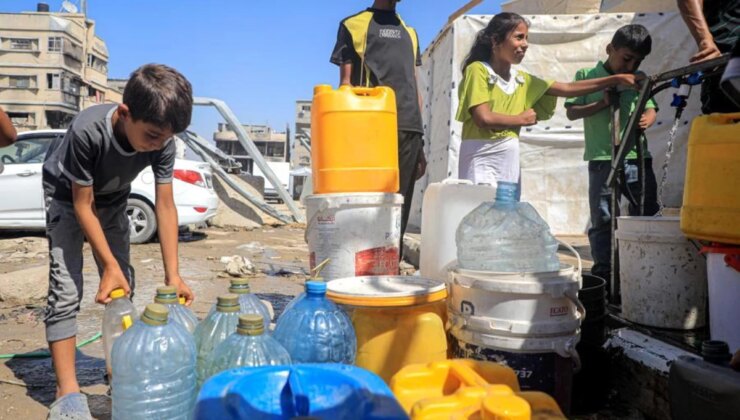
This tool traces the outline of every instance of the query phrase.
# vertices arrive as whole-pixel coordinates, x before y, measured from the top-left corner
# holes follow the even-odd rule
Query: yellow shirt
[[[456,116],[456,120],[463,122],[462,140],[498,140],[511,137],[518,138],[520,129],[491,130],[479,128],[472,119],[471,108],[484,103],[488,103],[492,112],[507,115],[517,115],[531,108],[536,112],[538,120],[547,120],[553,116],[558,98],[545,94],[554,82],[541,79],[521,71],[517,71],[517,76],[512,70],[512,77],[509,83],[516,83],[514,91],[510,94],[505,93],[498,84],[493,82],[487,65],[481,62],[473,62],[466,68],[463,80],[459,89],[459,105]]]

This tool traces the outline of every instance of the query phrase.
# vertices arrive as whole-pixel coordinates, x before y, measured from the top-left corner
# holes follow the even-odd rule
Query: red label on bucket
[[[567,306],[562,306],[560,307],[551,307],[550,310],[550,317],[564,316],[569,314],[570,312],[569,307]]]
[[[355,276],[382,275],[399,275],[399,249],[396,247],[380,247],[361,251],[355,254]]]

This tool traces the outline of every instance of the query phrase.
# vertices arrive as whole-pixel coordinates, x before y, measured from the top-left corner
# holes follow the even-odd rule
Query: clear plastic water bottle
[[[296,301],[292,307],[283,312],[278,320],[273,336],[285,347],[294,363],[325,363],[329,362],[350,364],[354,363],[356,352],[356,338],[354,328],[347,314],[334,303],[326,298],[326,283],[318,281],[307,281],[303,299]]]
[[[253,314],[239,315],[237,331],[216,347],[212,357],[212,361],[209,371],[209,377],[228,369],[246,366],[255,367],[269,365],[289,365],[291,361],[289,354],[285,348],[265,331],[262,315]]]
[[[255,295],[251,293],[250,285],[248,280],[240,279],[232,279],[229,291],[231,293],[239,296],[240,314],[254,314],[262,316],[264,323],[264,329],[269,330],[271,318],[268,307]]]
[[[218,297],[215,307],[203,321],[197,326],[194,334],[197,352],[197,370],[198,386],[200,387],[207,377],[212,355],[215,348],[236,331],[240,309],[237,295],[231,294]]]
[[[517,183],[498,182],[495,202],[485,202],[464,217],[456,231],[456,240],[459,266],[464,269],[497,272],[537,272],[556,271],[561,267],[557,256],[558,242],[550,232],[548,225],[531,205],[517,200]]]
[[[112,349],[113,377],[111,386],[112,398],[112,420],[163,419],[191,419],[197,395],[195,369],[196,361],[196,352],[193,336],[178,323],[168,322],[168,308],[159,304],[149,304],[139,320],[116,341]]]
[[[199,322],[194,313],[187,307],[181,304],[177,295],[177,289],[173,286],[167,286],[163,287],[157,288],[157,293],[153,302],[165,305],[169,311],[169,320],[173,322],[177,322],[192,334]]]
[[[103,317],[102,330],[102,336],[107,372],[111,379],[111,350],[116,339],[128,328],[133,325],[137,318],[136,310],[130,299],[126,295],[124,289],[119,288],[114,290],[109,294],[112,300],[106,305]]]

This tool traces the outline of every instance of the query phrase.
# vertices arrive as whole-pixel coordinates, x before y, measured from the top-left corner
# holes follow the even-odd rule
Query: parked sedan
[[[51,143],[59,140],[65,135],[65,130],[43,130],[19,133],[17,143],[0,149],[0,160],[5,168],[0,175],[0,229],[24,229],[33,230],[45,228],[45,211],[43,203],[42,166],[45,155]],[[218,197],[213,189],[211,168],[206,163],[180,159],[176,159],[174,167],[173,191],[180,226],[205,222],[215,216],[218,203]],[[145,168],[132,183],[127,211],[130,221],[131,243],[143,243],[152,239],[157,231],[154,207],[155,197],[155,182],[151,168]]]

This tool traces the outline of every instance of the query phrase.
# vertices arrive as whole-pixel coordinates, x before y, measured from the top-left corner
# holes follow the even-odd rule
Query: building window
[[[9,76],[9,86],[13,88],[22,89],[28,89],[32,87],[32,76]]]
[[[51,52],[62,52],[63,50],[63,38],[61,37],[50,37],[48,41],[48,51]]]
[[[302,105],[301,110],[304,111],[310,111],[311,109],[311,105]]]
[[[51,90],[60,90],[61,88],[61,74],[47,73],[47,88]]]
[[[10,39],[10,48],[14,50],[29,50],[27,51],[33,50],[33,40],[31,39],[22,39],[12,38],[14,39]]]
[[[100,58],[92,54],[88,54],[88,58],[87,65],[103,73],[107,73],[107,62]]]
[[[8,115],[13,125],[26,127],[29,126],[34,126],[35,120],[35,114],[27,112],[7,112]]]

